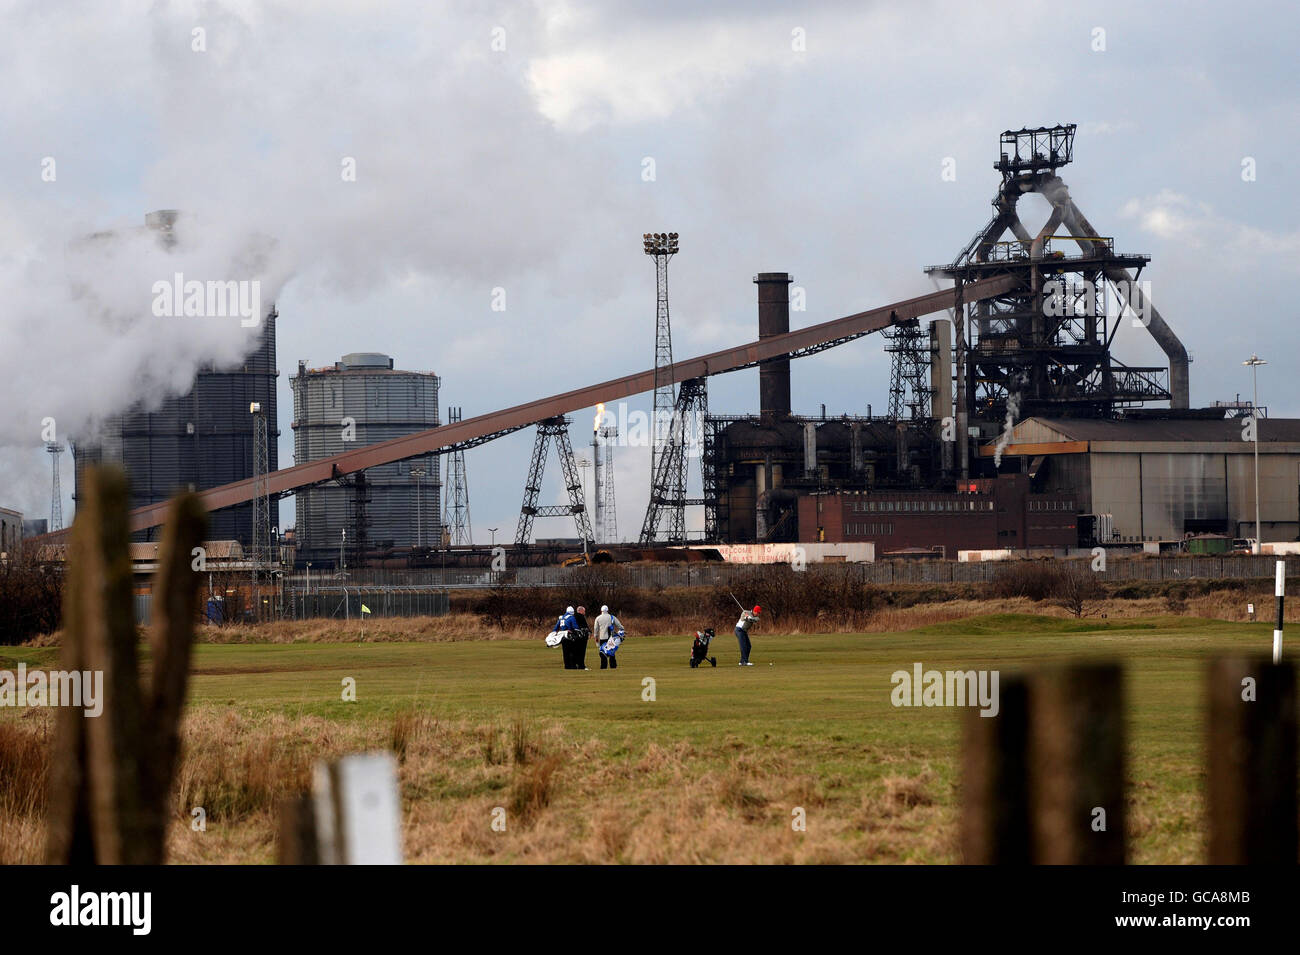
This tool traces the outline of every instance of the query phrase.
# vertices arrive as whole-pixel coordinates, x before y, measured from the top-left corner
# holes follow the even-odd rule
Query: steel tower
[[[449,516],[448,537],[448,546],[470,546],[473,542],[464,448],[456,448],[448,454],[449,479],[446,484],[446,500],[444,511]],[[448,407],[448,424],[456,423],[463,420],[462,407]]]
[[[60,456],[63,450],[61,443],[54,441],[47,443],[46,450],[51,455],[52,465],[52,489],[50,522],[49,531],[62,530],[62,500],[60,470]]]

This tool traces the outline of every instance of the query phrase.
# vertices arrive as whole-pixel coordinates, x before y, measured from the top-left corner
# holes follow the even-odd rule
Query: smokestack
[[[789,332],[789,285],[792,280],[789,273],[758,273],[753,280],[758,287],[759,340]],[[760,411],[764,418],[789,417],[791,410],[789,358],[785,358],[760,365]]]
[[[949,420],[953,414],[952,327],[947,319],[937,319],[932,322],[929,329],[929,345],[932,399],[931,404],[931,415],[935,420],[935,426],[941,449],[941,469],[946,474],[950,474],[954,468],[953,442],[944,438],[944,432],[949,429]],[[954,420],[950,432],[956,430]]]

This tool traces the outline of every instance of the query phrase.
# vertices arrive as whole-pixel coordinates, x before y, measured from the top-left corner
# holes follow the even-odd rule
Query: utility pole
[[[1254,436],[1254,488],[1256,535],[1252,553],[1257,554],[1261,553],[1261,530],[1259,484],[1259,414],[1257,373],[1258,367],[1268,363],[1253,353],[1251,357],[1241,364],[1251,367],[1253,380],[1252,429]]]
[[[416,547],[420,549],[423,545],[422,532],[422,480],[427,471],[424,467],[411,468],[410,475],[415,478],[416,486]]]

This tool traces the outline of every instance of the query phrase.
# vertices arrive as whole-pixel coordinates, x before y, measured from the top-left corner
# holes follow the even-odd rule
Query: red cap
[[[761,613],[761,607],[756,605],[753,609],[753,613],[757,614]]]

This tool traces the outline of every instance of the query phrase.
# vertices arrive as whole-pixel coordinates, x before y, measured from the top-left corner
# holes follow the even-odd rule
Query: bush
[[[57,569],[20,554],[0,563],[0,644],[16,644],[36,636],[57,630],[61,624],[63,577]]]
[[[1057,595],[1063,571],[1062,565],[1053,560],[1035,560],[1031,561],[1017,561],[997,570],[991,585],[993,596],[1003,598],[1021,597],[1036,601],[1046,600]]]
[[[1077,565],[1062,565],[1059,570],[1057,602],[1076,618],[1084,616],[1090,602],[1105,596],[1105,589],[1092,571],[1086,567]]]

